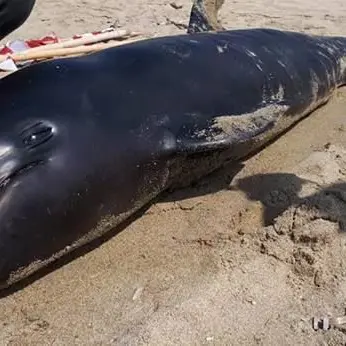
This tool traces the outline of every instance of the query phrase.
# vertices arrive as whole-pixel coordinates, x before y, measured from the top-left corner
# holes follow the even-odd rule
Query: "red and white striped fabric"
[[[24,51],[28,49],[60,42],[63,40],[53,33],[44,37],[39,39],[19,40],[8,41],[5,45],[0,46],[0,56],[4,56],[15,53],[19,53]],[[33,63],[33,61],[27,61],[16,63],[9,57],[4,61],[0,62],[0,71],[5,71],[10,72],[18,70],[21,67]],[[79,39],[83,37],[96,35],[115,30],[111,27],[103,30],[87,33],[74,35],[71,39]]]
[[[0,55],[5,55],[20,52],[30,48],[32,48],[48,44],[60,42],[57,36],[55,35],[50,35],[52,36],[47,36],[40,39],[35,39],[24,41],[19,40],[11,41],[7,42],[0,50]]]

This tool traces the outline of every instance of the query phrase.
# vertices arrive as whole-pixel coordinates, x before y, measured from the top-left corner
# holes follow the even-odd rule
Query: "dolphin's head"
[[[59,64],[55,63],[39,64],[22,70],[0,80],[0,97],[2,101],[0,111],[0,286],[9,284],[29,274],[74,247],[74,243],[81,240],[88,232],[97,232],[99,222],[113,223],[106,217],[128,210],[136,187],[127,182],[137,182],[141,174],[134,157],[129,154],[133,143],[123,137],[120,123],[118,135],[112,114],[112,104],[103,101],[104,93],[101,89],[97,94],[97,85],[88,83],[87,71],[82,75],[68,70],[69,62]],[[134,170],[122,168],[128,164]]]

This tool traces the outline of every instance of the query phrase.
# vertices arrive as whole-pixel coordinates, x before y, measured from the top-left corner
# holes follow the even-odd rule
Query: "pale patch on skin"
[[[273,101],[277,101],[279,102],[284,100],[284,89],[282,85],[280,83],[278,91],[276,94],[272,95],[271,100]]]
[[[0,159],[6,155],[8,155],[13,152],[13,147],[11,146],[6,146],[2,145],[4,146],[0,146]]]
[[[344,57],[341,57],[339,61],[340,71],[341,76],[343,76],[346,72],[346,56],[342,56]]]
[[[228,46],[229,45],[225,44],[222,46],[218,45],[217,48],[218,52],[221,54],[227,51],[228,47]]]
[[[17,164],[17,161],[15,160],[10,160],[0,166],[0,178],[3,177],[7,177],[15,168]]]
[[[261,71],[263,71],[262,67],[258,64],[256,64],[256,67]]]
[[[278,60],[278,62],[282,67],[286,68],[286,65],[280,60]]]
[[[329,100],[333,92],[332,90],[328,95],[320,100],[314,99],[310,106],[300,113],[293,116],[285,116],[290,107],[286,105],[281,105],[273,104],[258,109],[253,112],[240,115],[227,115],[214,118],[214,122],[212,128],[217,129],[223,132],[214,136],[209,140],[220,140],[229,137],[230,142],[242,142],[251,141],[256,142],[259,147],[270,140],[274,138],[295,123]],[[278,96],[282,96],[282,92],[279,91]]]
[[[318,98],[318,94],[320,81],[316,73],[312,70],[310,70],[311,80],[311,85],[313,98],[314,102],[316,102]]]
[[[239,133],[246,134],[246,133],[255,135],[258,131],[260,131],[273,122],[277,122],[285,113],[289,107],[287,106],[273,105],[269,105],[253,112],[240,115],[229,115],[216,117],[212,126],[212,128],[222,130],[223,134],[215,136],[215,137],[227,135],[233,137]]]
[[[253,52],[247,49],[245,49],[245,51],[246,55],[250,57],[255,60],[255,65],[260,71],[264,71],[263,70],[261,66],[262,61],[259,59],[258,59],[257,55]]]
[[[18,162],[19,161],[14,158],[15,156],[13,155],[14,149],[12,146],[7,145],[4,145],[0,146],[0,160],[1,160],[5,159],[5,163],[4,161],[0,166],[0,178],[2,182],[13,172],[14,172],[16,167],[17,167]],[[11,154],[13,158],[12,160],[11,158]]]
[[[245,49],[245,53],[249,56],[253,58],[257,57],[257,55],[253,52],[247,49]]]

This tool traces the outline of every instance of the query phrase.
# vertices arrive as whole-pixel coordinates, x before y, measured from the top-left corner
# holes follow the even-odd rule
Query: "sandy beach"
[[[245,162],[229,165],[193,186],[166,195],[147,209],[121,232],[92,250],[44,275],[17,291],[0,298],[0,345],[301,345],[346,345],[346,325],[326,331],[314,331],[310,320],[314,316],[344,316],[346,306],[346,165],[346,88],[341,88],[329,103],[312,114],[275,142]],[[176,0],[173,7],[170,2],[135,0],[128,1],[64,0],[39,0],[29,20],[18,30],[5,39],[38,38],[54,31],[60,37],[102,29],[116,22],[117,27],[159,36],[183,33],[188,22],[191,3],[187,0]],[[226,28],[265,27],[332,35],[346,35],[346,2],[339,0],[324,1],[320,0],[255,0],[250,2],[226,0],[219,17]]]

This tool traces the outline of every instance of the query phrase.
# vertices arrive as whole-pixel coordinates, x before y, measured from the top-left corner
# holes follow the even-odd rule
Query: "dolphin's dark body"
[[[151,39],[106,50],[89,56],[49,61],[28,67],[0,80],[0,95],[2,102],[0,121],[0,285],[4,287],[21,279],[72,250],[107,232],[155,197],[184,177],[192,180],[219,168],[226,160],[241,159],[277,136],[293,124],[327,101],[337,87],[345,83],[346,38],[312,37],[301,34],[264,29],[252,29],[176,36]]]

